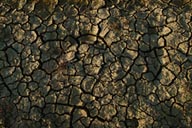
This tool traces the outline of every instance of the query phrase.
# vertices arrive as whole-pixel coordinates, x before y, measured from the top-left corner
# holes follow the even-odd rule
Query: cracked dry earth
[[[42,2],[22,0],[19,2],[12,0],[1,0],[0,5],[0,120],[2,128],[130,128],[145,128],[149,127],[160,128],[183,128],[192,127],[192,2],[188,0],[144,0],[139,2],[131,0],[114,0],[66,1],[62,0],[49,2],[47,1]]]

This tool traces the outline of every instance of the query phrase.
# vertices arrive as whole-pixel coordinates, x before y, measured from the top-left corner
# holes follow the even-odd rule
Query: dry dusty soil
[[[0,0],[0,122],[1,128],[138,128],[188,128],[192,127],[192,0],[52,0]]]

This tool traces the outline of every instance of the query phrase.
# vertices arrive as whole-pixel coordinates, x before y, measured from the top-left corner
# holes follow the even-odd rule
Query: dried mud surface
[[[58,0],[51,1],[25,0],[2,0],[0,3],[0,121],[1,127],[10,128],[137,128],[146,128],[150,127],[159,128],[181,128],[192,127],[192,4],[191,0],[143,0],[139,2],[132,0],[74,0],[70,1]]]

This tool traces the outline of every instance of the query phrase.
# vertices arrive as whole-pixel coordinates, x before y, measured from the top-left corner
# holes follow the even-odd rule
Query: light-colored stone
[[[87,44],[81,44],[79,48],[78,49],[80,54],[86,54],[89,48],[89,45]]]
[[[13,30],[15,40],[19,42],[22,42],[25,37],[24,34],[25,36],[25,32],[22,28],[21,30],[21,26],[17,25],[19,26],[15,26],[15,28]]]
[[[106,95],[99,100],[99,101],[102,107],[103,106],[109,104],[110,104],[110,103],[113,98],[111,94],[108,94]]]
[[[136,51],[128,48],[124,50],[123,55],[123,56],[129,58],[127,59],[134,60],[138,55],[138,51]]]
[[[97,39],[97,37],[92,35],[87,35],[85,36],[81,36],[83,37],[79,38],[80,43],[94,44]]]
[[[167,26],[168,28],[172,30],[172,32],[178,32],[182,31],[181,27],[180,27],[179,23],[175,22],[170,22],[172,23],[168,23]]]
[[[39,67],[39,62],[37,61],[31,61],[27,59],[22,61],[23,74],[28,74],[28,75],[32,73],[33,71]]]
[[[109,68],[110,68],[111,76],[112,79],[116,81],[122,78],[124,78],[122,77],[126,74],[123,70],[120,62],[114,62],[116,63],[112,63]]]
[[[164,47],[166,44],[165,39],[161,37],[158,39],[158,46],[160,47]]]
[[[167,68],[163,68],[162,71],[161,75],[159,76],[160,78],[160,82],[164,85],[169,85],[175,77],[173,73],[169,70]]]
[[[5,15],[11,8],[10,6],[3,6],[4,4],[2,2],[0,6],[2,10],[0,13],[1,15]]]
[[[24,34],[26,34],[24,41],[24,43],[28,45],[29,43],[33,43],[37,38],[37,35],[35,31],[28,31]]]
[[[85,103],[90,103],[94,101],[95,99],[95,97],[90,94],[82,94],[81,96],[81,100]]]
[[[31,48],[28,46],[24,47],[24,49],[22,51],[21,55],[21,59],[25,59],[31,55]]]
[[[98,14],[97,14],[100,19],[107,19],[110,15],[110,14],[107,8],[103,8],[98,10]]]
[[[107,88],[105,88],[105,86],[100,82],[98,83],[96,83],[93,88],[93,95],[97,97],[102,97],[107,94]]]
[[[20,10],[26,5],[27,1],[28,0],[22,0],[18,2],[18,9]]]
[[[109,120],[112,119],[112,118],[117,112],[114,106],[110,105],[104,105],[106,106],[102,106],[100,112],[99,113],[99,117],[100,117],[105,120]]]
[[[182,51],[181,52],[184,54],[187,54],[188,50],[189,45],[188,47],[188,42],[182,42],[184,43],[180,43],[178,46],[178,49]]]
[[[97,25],[103,20],[97,17],[95,17],[91,19],[91,23],[95,25]]]
[[[92,25],[90,32],[90,34],[97,35],[99,31],[99,27],[96,25]]]
[[[48,0],[43,0],[43,2],[44,2],[47,7],[48,5],[48,9],[51,14],[55,9],[56,5],[58,4],[58,0],[50,0],[52,1]]]
[[[64,55],[66,57],[64,57],[67,62],[68,60],[68,62],[73,60],[75,57],[75,52],[69,52]]]
[[[109,32],[109,28],[107,27],[107,23],[106,22],[102,22],[100,25],[100,28],[101,30],[99,34],[101,37],[105,37],[108,32]]]
[[[91,3],[92,8],[96,10],[97,9],[98,9],[103,6],[105,5],[105,1],[101,0],[92,0]]]
[[[13,23],[17,23],[24,24],[28,21],[28,17],[30,17],[23,12],[21,11],[17,11],[13,13]]]
[[[163,27],[161,32],[160,33],[161,36],[163,36],[167,35],[171,33],[171,29],[168,27]]]
[[[103,63],[103,56],[101,55],[96,55],[98,56],[94,56],[92,61],[93,65],[97,66],[101,66]]]
[[[120,40],[119,36],[118,35],[118,34],[113,31],[109,31],[105,36],[105,38],[104,38],[107,45],[107,46],[111,46],[112,42],[116,42]]]

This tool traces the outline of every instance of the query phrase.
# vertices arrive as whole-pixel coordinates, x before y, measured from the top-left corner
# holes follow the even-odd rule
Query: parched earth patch
[[[141,0],[140,2],[132,0],[41,0],[2,0],[0,3],[0,121],[1,127],[10,128],[137,128],[145,128],[150,127],[161,128],[181,128],[192,127],[192,0]]]

